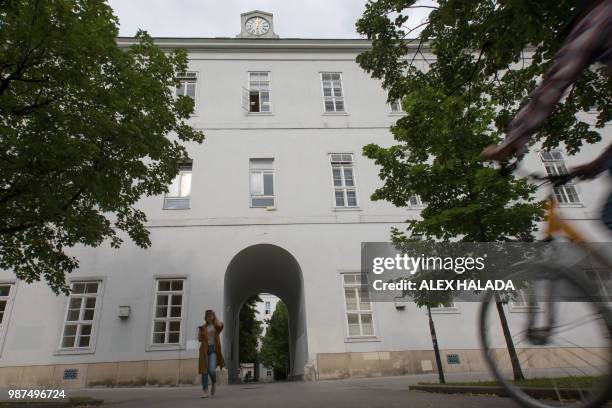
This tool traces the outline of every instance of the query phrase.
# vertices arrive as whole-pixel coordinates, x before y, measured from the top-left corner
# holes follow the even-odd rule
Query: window
[[[248,112],[253,113],[267,113],[271,112],[270,89],[270,72],[249,72],[248,95]]]
[[[94,330],[98,299],[101,286],[101,281],[76,281],[71,283],[71,292],[69,296],[65,321],[61,342],[61,349],[90,349],[93,345],[92,338]]]
[[[164,209],[190,209],[190,199],[192,175],[192,163],[187,163],[179,166],[179,173],[172,182],[169,188],[169,192],[166,194],[164,202]]]
[[[178,76],[177,79],[179,83],[175,88],[175,96],[186,96],[190,97],[195,100],[196,93],[197,75],[195,72],[186,72],[188,73],[183,73]]]
[[[12,289],[13,285],[8,283],[1,283],[0,286],[0,351],[2,348],[2,343],[4,338],[5,330],[7,324],[9,311],[11,306],[10,302],[12,294]]]
[[[9,301],[11,293],[11,289],[12,285],[10,284],[0,284],[0,335],[2,334],[6,321],[5,315],[6,315],[8,311]]]
[[[531,310],[533,309],[538,310],[542,309],[538,303],[533,290],[529,291],[523,288],[517,290],[514,294],[513,299],[509,302],[509,306],[511,311],[516,311]]]
[[[431,312],[435,314],[456,314],[460,313],[460,311],[457,305],[453,299],[452,298],[448,300],[440,303],[439,303],[437,307],[431,307]]]
[[[424,240],[424,236],[422,233],[418,232],[412,232],[410,236],[411,239],[417,241],[422,241]]]
[[[267,377],[271,377],[272,375],[272,370],[268,369],[267,368],[266,375]]]
[[[323,72],[321,74],[323,90],[325,112],[337,113],[338,112],[345,112],[344,98],[343,93],[340,73]]]
[[[265,315],[270,314],[271,310],[271,306],[270,301],[265,301]]]
[[[401,100],[402,99],[396,99],[390,103],[390,107],[391,113],[402,113],[404,112],[402,107]]]
[[[250,159],[250,180],[251,202],[251,207],[261,208],[274,207],[275,203],[274,190],[274,159]]]
[[[443,302],[436,307],[432,307],[432,311],[452,311],[456,310],[456,306],[454,300],[450,300],[448,301]]]
[[[408,202],[409,206],[423,206],[423,203],[420,196],[418,195],[413,196],[409,197]]]
[[[541,152],[541,159],[549,176],[556,176],[566,174],[568,173],[563,155],[560,151],[553,151],[547,152]],[[574,184],[570,182],[560,186],[554,187],[554,191],[557,201],[561,204],[579,204],[580,201]]]
[[[183,317],[184,279],[159,279],[156,281],[155,302],[153,324],[152,343],[157,345],[174,344],[179,344],[181,340],[181,329]]]
[[[353,158],[352,154],[331,154],[330,157],[334,190],[334,201],[336,207],[357,207],[356,185],[354,175]]]
[[[370,336],[374,336],[374,330],[371,304],[367,287],[362,286],[362,275],[359,273],[348,273],[342,275],[346,310],[347,315],[348,337]]]
[[[612,279],[611,272],[601,268],[593,268],[585,270],[586,275],[588,279],[596,283],[596,286],[601,289],[599,295],[609,303],[612,302]]]

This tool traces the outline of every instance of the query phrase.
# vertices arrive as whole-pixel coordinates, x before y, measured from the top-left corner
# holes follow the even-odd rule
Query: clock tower
[[[277,38],[280,36],[274,33],[273,20],[273,14],[257,10],[252,11],[241,14],[241,31],[237,38]]]

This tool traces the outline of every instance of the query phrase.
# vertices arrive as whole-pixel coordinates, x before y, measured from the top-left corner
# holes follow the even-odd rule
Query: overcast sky
[[[274,13],[274,31],[282,38],[360,38],[355,29],[355,23],[364,11],[366,0],[108,0],[120,20],[120,36],[133,36],[139,28],[146,30],[154,37],[235,37],[240,31],[240,13],[257,9]],[[426,17],[427,9],[416,9],[412,26],[419,23]]]

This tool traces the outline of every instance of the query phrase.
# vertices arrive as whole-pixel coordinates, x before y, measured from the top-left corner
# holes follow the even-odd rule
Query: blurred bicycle
[[[544,241],[552,243],[564,241],[556,248],[553,244],[549,254],[524,264],[530,267],[507,278],[527,283],[510,298],[502,299],[499,293],[491,292],[485,294],[480,310],[480,334],[486,362],[497,380],[511,397],[525,408],[540,408],[566,406],[581,408],[597,407],[606,403],[612,394],[612,314],[601,279],[609,279],[612,263],[596,244],[592,244],[560,214],[554,190],[571,181],[577,174],[546,176],[533,174],[529,177],[550,188],[547,200],[545,237]],[[588,275],[575,268],[559,267],[556,260],[574,251],[585,254],[593,258],[598,267]],[[524,378],[516,381],[506,339],[509,335],[512,339],[520,367]],[[503,323],[494,310],[509,302],[507,322]]]

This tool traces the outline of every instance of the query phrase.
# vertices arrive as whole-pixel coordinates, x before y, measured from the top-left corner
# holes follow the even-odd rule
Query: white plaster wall
[[[72,251],[82,262],[74,277],[104,277],[104,293],[100,309],[95,354],[56,355],[65,309],[65,297],[52,294],[43,284],[18,283],[0,357],[0,366],[85,362],[186,358],[197,356],[197,349],[190,348],[206,307],[222,311],[224,273],[233,256],[246,247],[262,243],[276,244],[290,252],[300,264],[304,280],[309,361],[313,361],[317,353],[357,351],[431,349],[431,341],[425,312],[411,305],[399,312],[389,303],[373,304],[376,340],[364,342],[347,342],[340,272],[359,270],[361,241],[388,241],[390,228],[419,215],[416,209],[398,209],[385,202],[371,202],[368,197],[380,183],[375,165],[359,153],[364,145],[372,142],[387,146],[394,142],[387,128],[397,117],[390,115],[385,92],[358,67],[351,53],[301,53],[205,52],[191,53],[190,70],[198,72],[197,113],[191,120],[194,126],[205,131],[207,138],[203,145],[190,144],[188,148],[193,161],[191,210],[163,210],[163,197],[144,198],[139,205],[148,214],[152,245],[148,250],[137,249],[128,240],[120,250],[76,248]],[[175,350],[148,350],[152,313],[153,279],[158,276],[186,276],[189,282],[183,348]],[[332,182],[328,154],[332,152],[354,153],[359,210],[334,211]],[[442,348],[477,348],[475,305],[460,305],[458,314],[438,314],[435,319]],[[249,208],[249,158],[274,157],[276,172],[276,211]],[[584,206],[564,209],[565,216],[577,220],[598,241],[609,241],[609,233],[599,227],[599,206],[607,193],[608,181],[602,178],[578,186]],[[272,115],[248,115],[241,109],[241,92],[249,70],[269,70],[272,74]],[[319,71],[342,71],[347,115],[324,115]],[[569,166],[594,156],[604,146],[604,141],[567,160]],[[133,309],[127,322],[117,318],[118,306],[127,304]],[[526,170],[544,170],[535,153],[527,159]],[[0,281],[13,279],[10,271],[1,271]],[[606,133],[607,144],[612,137],[608,126]]]
[[[262,332],[262,336],[265,335],[266,329],[268,325],[267,321],[271,318],[275,310],[277,304],[280,300],[277,296],[270,294],[260,294],[261,302],[256,303],[256,309],[258,313],[255,318],[261,322]],[[270,314],[265,314],[265,302],[270,302]]]

